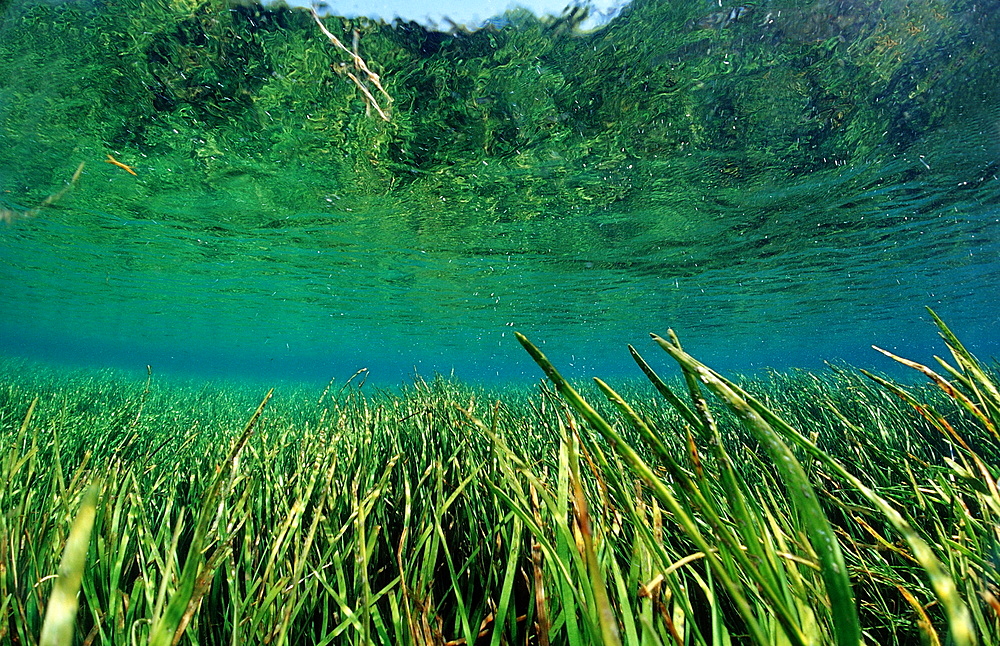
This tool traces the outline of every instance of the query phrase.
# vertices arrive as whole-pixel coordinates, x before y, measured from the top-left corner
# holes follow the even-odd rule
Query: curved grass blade
[[[927,309],[939,329],[939,333],[952,353],[960,367],[971,375],[990,395],[994,406],[1000,406],[1000,392],[994,382],[984,371],[975,357],[964,346],[938,315],[929,307]]]
[[[236,475],[239,455],[249,439],[251,432],[273,393],[273,387],[267,393],[246,425],[241,435],[233,445],[225,461],[217,470],[213,483],[203,501],[186,560],[176,590],[171,597],[163,614],[154,624],[150,632],[149,642],[150,646],[174,646],[179,640],[189,618],[188,609],[197,605],[211,580],[215,570],[221,562],[222,551],[228,547],[228,543],[217,546],[212,558],[206,559],[203,552],[209,541],[209,528],[219,506],[228,494]],[[223,486],[228,479],[229,486]],[[226,465],[230,468],[227,474]]]
[[[725,402],[747,428],[767,450],[791,497],[801,516],[804,527],[822,566],[821,574],[830,600],[836,640],[841,646],[855,646],[860,643],[860,622],[847,567],[836,535],[801,464],[773,427],[742,397],[712,371],[672,343],[653,334],[653,340],[677,361],[685,372],[702,383]]]
[[[557,390],[584,419],[608,441],[625,460],[636,474],[646,482],[656,496],[674,515],[677,522],[706,558],[715,575],[731,597],[753,640],[762,645],[769,642],[744,594],[729,575],[725,567],[688,513],[672,493],[645,462],[611,425],[598,414],[558,372],[544,354],[523,335],[515,331],[515,336],[536,363],[556,386]]]
[[[921,364],[898,356],[873,344],[872,348],[890,358],[925,375],[932,381],[948,396],[954,400],[963,408],[979,420],[982,424],[994,437],[998,437],[995,425],[977,405],[963,393],[958,390],[949,382],[930,368]]]
[[[690,425],[701,430],[701,422],[697,416],[683,400],[672,391],[669,387],[648,364],[635,349],[632,345],[628,345],[628,349],[633,359],[655,388],[685,420]]]
[[[607,590],[607,584],[596,554],[593,537],[593,533],[588,506],[581,481],[577,448],[578,441],[575,428],[568,444],[568,452],[570,471],[570,481],[574,503],[573,508],[579,530],[582,535],[585,557],[594,595],[596,609],[598,613],[602,639],[605,646],[620,646],[621,640],[619,629]]]
[[[728,555],[735,560],[755,583],[771,605],[777,619],[784,629],[790,642],[794,644],[806,644],[807,640],[800,629],[794,616],[776,588],[770,574],[763,571],[761,559],[756,567],[745,553],[738,539],[727,527],[714,507],[696,485],[677,465],[668,453],[660,451],[657,447],[662,445],[652,430],[621,396],[600,379],[595,378],[595,382],[608,399],[616,406],[648,443],[650,443],[664,461],[671,476],[688,494],[687,502],[702,512],[719,537],[724,543]],[[746,518],[740,517],[744,527],[749,531],[754,531],[754,525]]]
[[[752,513],[745,495],[746,486],[737,472],[727,451],[717,424],[701,391],[698,380],[694,376],[685,371],[685,379],[695,410],[691,411],[683,403],[682,416],[693,417],[701,423],[691,423],[700,433],[702,441],[707,442],[719,468],[719,480],[726,493],[725,502],[744,530],[745,541],[750,554],[758,563],[758,568],[748,568],[766,589],[775,590],[781,587],[780,576],[776,570],[768,565],[774,563],[759,537],[763,536],[760,517]],[[694,439],[689,431],[687,435],[690,459],[700,480],[705,476]],[[653,384],[661,394],[665,394],[666,386],[657,384],[660,378],[642,366],[646,363],[630,345],[630,353],[650,379],[655,378]],[[669,336],[674,347],[681,349],[677,335],[670,329]],[[714,497],[708,499],[713,514],[719,513]],[[622,412],[631,419],[636,417],[629,407]],[[674,396],[666,398],[673,406],[678,407]],[[653,433],[640,430],[646,438]],[[721,531],[727,533],[724,524],[719,525]],[[608,396],[609,389],[599,383]],[[618,396],[620,410],[624,403]],[[740,550],[733,552],[738,556],[742,555]]]
[[[928,544],[905,518],[885,499],[852,474],[836,459],[821,449],[811,440],[786,423],[760,402],[737,386],[717,375],[716,376],[747,402],[749,406],[770,424],[796,445],[853,486],[880,511],[908,544],[914,557],[925,571],[934,592],[946,613],[951,631],[950,639],[958,646],[974,646],[978,641],[969,609],[959,593],[954,580]]]

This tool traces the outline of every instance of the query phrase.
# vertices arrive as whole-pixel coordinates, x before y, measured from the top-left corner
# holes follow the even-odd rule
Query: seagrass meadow
[[[475,28],[338,14],[336,3],[295,7],[238,0],[0,0],[0,646],[914,646],[1000,645],[1000,367],[1000,46],[1000,3],[965,0],[634,0],[600,28],[586,28],[586,2],[551,17],[512,7]]]
[[[679,365],[682,378],[663,380],[635,348],[628,349],[649,381],[613,389],[604,382],[571,385],[527,338],[517,337],[548,378],[538,389],[490,391],[439,377],[394,391],[367,392],[358,382],[332,383],[321,393],[158,382],[90,371],[51,373],[23,362],[7,361],[0,396],[2,495],[0,524],[0,641],[13,644],[938,644],[991,644],[1000,637],[997,571],[1000,394],[992,368],[982,366],[938,320],[950,356],[936,370],[898,358],[930,379],[926,385],[902,385],[839,365],[823,373],[775,373],[736,385],[684,352],[676,336],[653,337],[652,351],[666,351]]]

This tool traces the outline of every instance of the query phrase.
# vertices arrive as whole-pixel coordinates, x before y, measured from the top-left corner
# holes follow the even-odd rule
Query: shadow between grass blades
[[[606,455],[594,436],[578,433],[567,410],[574,437],[570,444],[571,461],[578,445],[595,461],[602,480],[623,501],[636,501],[627,511],[650,551],[656,553],[659,547],[637,496],[630,494],[613,460],[615,454],[648,488],[699,552],[667,566],[651,583],[660,586],[664,575],[697,558],[707,561],[710,576],[703,586],[712,610],[713,643],[729,643],[730,637],[723,615],[726,600],[737,611],[753,644],[860,644],[862,632],[850,577],[871,575],[877,564],[866,560],[851,530],[859,530],[919,565],[944,612],[949,641],[959,646],[973,646],[980,636],[985,643],[995,643],[1000,605],[995,597],[996,568],[985,553],[998,542],[996,516],[1000,511],[996,474],[943,416],[894,384],[866,371],[862,372],[914,407],[948,442],[954,457],[945,458],[953,473],[928,487],[912,483],[918,501],[924,488],[950,501],[971,500],[975,505],[965,505],[965,529],[955,536],[931,515],[919,529],[898,507],[818,445],[816,434],[808,437],[791,426],[756,398],[684,352],[672,330],[668,339],[650,335],[680,366],[688,391],[689,405],[658,376],[631,345],[629,351],[646,376],[686,422],[686,437],[665,437],[602,380],[594,381],[660,463],[659,474],[611,422],[597,412],[524,335],[515,335],[576,414],[583,418],[613,449],[614,455]],[[949,382],[929,368],[876,349],[928,376],[944,393],[980,423],[988,438],[999,439],[1000,397],[994,381],[937,316],[931,312],[956,365],[937,359],[955,383]],[[792,508],[782,509],[776,491],[753,491],[735,467],[702,388],[719,397],[764,450],[771,463],[755,465],[780,481]],[[620,628],[627,630],[627,643],[637,643],[633,618],[616,614],[605,585],[606,568],[598,568],[582,494],[577,496],[576,514],[592,590],[586,597],[592,601],[604,645],[621,644]],[[819,500],[814,482],[821,480],[854,490],[905,542],[908,552],[881,535],[859,514],[844,514],[858,525],[833,527]],[[915,612],[924,643],[938,645],[943,642],[927,611],[898,577],[897,588]],[[668,446],[673,438],[688,446],[686,464]],[[845,423],[850,423],[829,401],[823,404]],[[980,600],[993,610],[992,618],[981,610]],[[851,571],[845,562],[844,549],[850,550]],[[955,581],[966,582],[962,592]],[[985,548],[977,554],[970,546]],[[661,548],[656,556],[667,559]]]

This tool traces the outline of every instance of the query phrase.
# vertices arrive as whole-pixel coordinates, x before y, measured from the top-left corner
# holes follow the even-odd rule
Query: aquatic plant
[[[105,211],[112,196],[124,212],[140,195],[205,183],[234,194],[258,190],[259,212],[316,212],[331,192],[348,200],[377,196],[422,221],[477,223],[527,220],[614,209],[631,213],[651,200],[672,205],[713,188],[742,187],[895,156],[952,119],[972,119],[995,102],[997,52],[988,44],[996,30],[996,14],[956,0],[915,5],[901,0],[800,3],[777,1],[757,6],[717,7],[638,0],[605,29],[587,34],[566,28],[572,21],[542,20],[524,11],[508,13],[481,30],[443,33],[411,23],[325,17],[321,33],[308,11],[223,0],[196,2],[122,2],[112,10],[100,4],[30,2],[7,3],[0,18],[0,123],[8,143],[0,152],[0,166],[12,173],[5,187],[40,187],[60,182],[80,159],[102,160],[110,149],[127,164],[149,169],[145,183],[104,185],[87,198]],[[392,96],[392,121],[367,117],[368,109],[385,112]],[[317,191],[291,192],[305,174]]]
[[[996,383],[934,312],[930,311],[957,366],[938,360],[955,381],[954,385],[925,366],[880,351],[929,376],[954,403],[975,421],[966,437],[937,412],[897,385],[865,371],[866,375],[909,404],[945,437],[951,457],[938,455],[947,467],[927,482],[914,478],[914,466],[931,466],[908,451],[902,456],[908,480],[872,484],[866,463],[847,465],[818,444],[819,433],[803,434],[746,391],[686,354],[671,331],[669,341],[654,335],[653,340],[680,364],[692,404],[685,404],[630,346],[633,357],[656,388],[686,421],[688,460],[679,460],[670,444],[684,443],[684,438],[651,425],[608,385],[595,377],[595,382],[661,462],[665,474],[659,476],[626,439],[565,380],[543,354],[520,333],[518,339],[576,413],[600,434],[620,460],[613,464],[593,436],[578,435],[594,455],[604,478],[630,511],[647,505],[620,483],[622,461],[640,479],[710,566],[718,585],[709,588],[713,606],[731,603],[752,643],[860,643],[861,625],[850,578],[880,577],[892,583],[916,614],[923,643],[943,643],[927,607],[939,604],[949,642],[959,644],[993,643],[1000,623],[995,559],[989,557],[999,538],[995,516],[1000,509],[996,475],[979,451],[995,457],[1000,399]],[[754,478],[767,482],[766,498],[746,482],[748,471],[737,470],[702,392],[703,388],[716,395],[748,431],[770,460],[758,454],[750,471],[765,469]],[[881,555],[872,559],[873,551],[889,550],[920,569],[935,601],[919,602],[911,590],[913,575]],[[828,397],[821,404],[853,433],[864,434]],[[835,504],[831,511],[840,517],[836,532],[818,497],[818,485]],[[713,642],[730,641],[725,622],[713,617]],[[886,449],[873,443],[856,455],[869,461]],[[900,505],[898,483],[910,482],[913,498]],[[631,515],[636,531],[649,526],[645,516]],[[651,572],[666,572],[680,562],[661,561]],[[837,498],[849,490],[863,506]],[[589,581],[594,590],[605,585],[600,578]],[[844,551],[851,557],[853,573],[849,573]],[[956,488],[956,475],[969,486]],[[918,502],[920,513],[905,503]],[[875,538],[874,547],[859,542]],[[602,616],[615,616],[609,607]],[[885,538],[894,534],[902,543]]]
[[[651,399],[636,382],[614,389],[601,381],[573,386],[522,336],[522,342],[555,385],[537,393],[483,391],[440,379],[420,380],[398,393],[364,393],[357,381],[329,387],[321,396],[283,388],[262,399],[251,391],[198,385],[176,387],[103,375],[47,375],[25,363],[6,362],[0,394],[0,478],[0,637],[4,643],[228,643],[493,644],[519,642],[584,644],[859,643],[994,643],[1000,634],[996,557],[999,400],[995,378],[938,322],[954,362],[941,361],[948,378],[932,372],[932,388],[908,387],[838,368],[825,376],[799,372],[736,385],[687,355],[673,336],[653,339],[680,364],[684,381],[670,386],[633,350],[658,396]],[[63,607],[61,629],[45,620],[47,608]],[[79,579],[79,611],[70,622],[71,604],[74,577]]]

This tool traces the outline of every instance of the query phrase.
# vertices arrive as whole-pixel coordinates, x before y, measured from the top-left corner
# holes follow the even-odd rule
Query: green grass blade
[[[715,574],[733,600],[753,639],[761,645],[769,642],[759,624],[745,596],[730,576],[710,545],[682,505],[646,463],[610,424],[604,420],[555,369],[542,352],[522,335],[515,332],[516,338],[555,385],[558,391],[615,449],[626,461],[632,470],[650,486],[654,494],[674,515],[677,522],[706,557]]]
[[[731,383],[726,383],[741,395],[750,407],[797,445],[853,486],[879,510],[909,545],[914,557],[927,574],[933,590],[945,610],[951,630],[951,638],[957,646],[974,646],[978,641],[969,610],[959,592],[954,580],[928,544],[902,515],[887,501],[850,472],[837,460],[785,422],[754,398]]]
[[[798,460],[776,431],[760,414],[713,372],[675,345],[655,335],[653,339],[677,361],[686,372],[694,376],[727,404],[767,450],[801,516],[804,527],[822,566],[821,573],[830,601],[837,643],[841,646],[858,646],[861,638],[860,624],[849,575],[840,545],[832,526],[820,505],[812,484]]]

